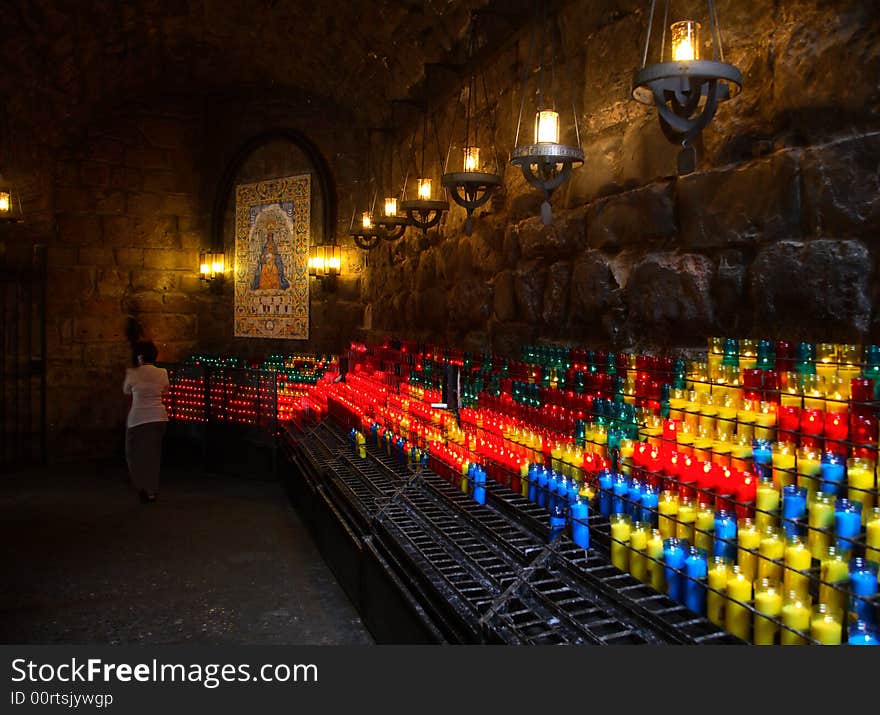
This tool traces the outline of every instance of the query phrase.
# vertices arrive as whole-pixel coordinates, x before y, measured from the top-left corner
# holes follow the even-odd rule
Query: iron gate
[[[0,338],[2,342],[0,353],[0,470],[5,471],[46,461],[46,251],[44,246],[35,246],[24,255],[12,255],[0,249]]]

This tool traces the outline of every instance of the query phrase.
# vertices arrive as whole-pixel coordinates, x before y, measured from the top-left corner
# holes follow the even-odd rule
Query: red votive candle
[[[763,401],[778,404],[780,400],[779,395],[779,383],[778,372],[775,370],[765,370],[763,377]]]
[[[756,402],[760,402],[762,398],[763,379],[764,371],[760,369],[746,369],[742,371],[743,387],[743,398],[746,400],[751,400]]]
[[[732,511],[734,507],[733,501],[736,493],[737,477],[735,471],[727,468],[721,468],[716,472],[715,487],[715,511],[726,510]]]
[[[700,504],[711,504],[713,500],[715,484],[716,484],[718,467],[710,462],[700,462],[697,472],[697,478],[698,500]]]
[[[800,426],[800,407],[789,405],[784,406],[780,405],[777,411],[777,417],[779,433],[779,441],[783,441],[792,442],[796,441],[796,434]]]
[[[855,414],[871,414],[872,410],[871,406],[864,403],[869,403],[873,401],[874,397],[874,383],[873,379],[864,377],[857,377],[851,379],[851,396],[852,402],[851,411]]]
[[[736,511],[738,519],[749,518],[754,518],[754,506],[756,499],[757,480],[753,474],[749,472],[742,472],[736,488]]]
[[[847,447],[846,442],[849,437],[849,416],[845,413],[841,413],[825,412],[825,418],[824,431],[826,439],[825,446],[826,451],[847,455]]]

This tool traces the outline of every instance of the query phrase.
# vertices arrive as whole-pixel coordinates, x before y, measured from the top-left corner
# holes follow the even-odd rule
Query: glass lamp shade
[[[541,110],[536,113],[535,134],[535,143],[550,143],[555,144],[559,143],[559,116],[558,112],[551,110]]]
[[[672,60],[676,62],[685,62],[694,61],[699,59],[699,37],[700,23],[692,20],[683,20],[672,24],[670,28],[671,34],[671,44]]]
[[[308,264],[309,275],[315,277],[324,275],[325,269],[324,246],[311,246]]]
[[[475,172],[479,170],[479,157],[480,151],[479,147],[465,147],[463,151],[463,166],[465,172]]]
[[[6,191],[0,191],[0,214],[9,214],[11,207],[11,196],[10,192]]]
[[[372,213],[368,211],[364,211],[362,214],[362,218],[361,222],[364,229],[371,229],[373,224],[372,217]]]
[[[386,217],[391,216],[397,216],[397,199],[394,197],[386,197],[384,200],[384,214]]]
[[[199,258],[199,274],[201,279],[208,281],[223,275],[225,270],[225,254],[221,252],[201,251]]]
[[[330,276],[339,276],[341,269],[341,257],[338,245],[333,244],[325,246],[325,275]]]
[[[313,277],[327,277],[339,275],[341,267],[341,256],[338,245],[322,245],[312,246],[308,263],[309,275]]]
[[[428,178],[418,178],[418,199],[423,200],[430,200],[432,192],[432,179]]]

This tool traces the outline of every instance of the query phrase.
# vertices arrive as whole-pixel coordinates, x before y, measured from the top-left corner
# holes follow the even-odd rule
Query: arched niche
[[[213,250],[224,250],[229,258],[234,250],[235,185],[306,173],[311,174],[311,215],[310,242],[314,244],[327,240],[335,234],[337,215],[337,197],[335,185],[328,164],[317,146],[301,132],[293,129],[278,128],[260,133],[243,144],[228,163],[219,182],[212,213],[211,242]]]

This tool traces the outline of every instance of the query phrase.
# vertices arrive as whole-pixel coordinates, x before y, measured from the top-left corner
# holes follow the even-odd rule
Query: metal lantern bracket
[[[515,147],[511,154],[510,162],[520,168],[526,181],[543,194],[544,200],[541,206],[542,223],[549,225],[552,221],[552,210],[550,199],[554,191],[569,180],[572,169],[584,164],[585,155],[580,146],[580,135],[574,99],[572,70],[568,65],[568,90],[577,144],[573,146],[555,142],[543,142],[526,145],[518,145],[528,85],[532,67],[537,29],[537,23],[530,36],[525,72],[522,83]],[[548,21],[546,1],[541,4],[541,45],[539,49],[537,99],[539,111],[543,100],[543,81]],[[554,17],[552,32],[557,35],[563,62],[567,65],[561,29],[558,24],[558,17]],[[550,65],[555,64],[551,53]]]
[[[678,159],[678,174],[686,174],[695,170],[697,159],[693,142],[713,119],[718,109],[718,104],[740,94],[743,76],[738,68],[724,61],[723,49],[714,0],[707,0],[710,29],[713,40],[713,59],[693,59],[682,61],[663,61],[666,45],[666,25],[669,13],[669,0],[665,4],[659,62],[647,65],[657,0],[651,0],[648,25],[641,68],[634,74],[632,96],[639,103],[656,106],[662,130],[667,139],[682,146]]]
[[[379,230],[380,238],[387,241],[395,241],[401,238],[410,224],[409,219],[405,216],[396,215],[390,216],[383,213],[379,216],[374,218],[374,223]],[[374,244],[371,238],[365,238],[361,246],[356,238],[355,241],[356,245],[364,250],[370,250],[376,246],[378,242]],[[387,135],[393,135],[393,128],[380,127],[370,129],[371,134],[376,133]],[[386,149],[389,157],[390,170],[389,183],[393,185],[394,163],[391,152]],[[401,104],[402,100],[392,100],[392,123],[394,119],[394,107],[397,102]]]

